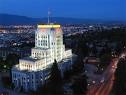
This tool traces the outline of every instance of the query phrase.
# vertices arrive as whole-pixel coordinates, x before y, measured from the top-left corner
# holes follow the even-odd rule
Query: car
[[[114,64],[112,67],[113,68],[115,68]]]
[[[103,77],[100,82],[100,83],[104,83],[105,80],[104,77]]]
[[[91,82],[94,84],[97,82],[93,81]]]

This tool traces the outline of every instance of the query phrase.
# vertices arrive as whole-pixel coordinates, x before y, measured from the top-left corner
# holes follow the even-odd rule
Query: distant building
[[[0,57],[3,57],[5,60],[6,58],[9,54],[16,54],[20,56],[21,57],[25,57],[30,55],[31,53],[31,52],[30,48],[12,48],[4,47],[0,47]]]
[[[90,56],[89,57],[85,57],[84,62],[87,64],[96,65],[100,63],[100,59],[96,57]]]
[[[65,46],[63,44],[63,33],[60,25],[56,25],[51,24],[47,25],[39,25],[37,26],[37,30],[35,33],[35,47],[31,49],[31,56],[23,58],[19,60],[19,64],[15,65],[12,69],[12,82],[14,83],[15,87],[23,87],[26,91],[31,90],[37,90],[38,86],[44,84],[49,77],[50,69],[55,59],[57,60],[58,64],[62,74],[67,69],[71,69],[71,66],[73,62],[75,56],[72,54],[72,50],[71,49],[65,50]]]
[[[89,57],[88,56],[87,63],[91,64],[95,64],[100,62],[100,59],[96,57]]]

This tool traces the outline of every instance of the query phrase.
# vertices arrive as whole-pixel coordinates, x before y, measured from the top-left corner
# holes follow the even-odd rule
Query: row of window
[[[22,69],[33,70],[35,65],[36,68],[37,69],[42,69],[40,68],[44,67],[42,63],[37,64],[33,65],[29,64],[26,64],[22,63],[21,66]]]
[[[48,37],[44,35],[39,36],[41,35],[38,35],[38,37],[36,33],[36,38],[43,38],[43,39]]]
[[[44,52],[36,53],[33,52],[32,54],[36,56],[42,56],[40,55],[45,56],[45,53]]]

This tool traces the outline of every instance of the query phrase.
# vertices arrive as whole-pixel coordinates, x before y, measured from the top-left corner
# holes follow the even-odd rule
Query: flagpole
[[[50,24],[50,11],[48,11],[48,24]]]

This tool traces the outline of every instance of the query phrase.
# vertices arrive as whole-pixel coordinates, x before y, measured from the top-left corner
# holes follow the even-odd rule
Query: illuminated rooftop
[[[41,59],[29,57],[25,57],[19,60],[24,60],[34,62],[41,60]]]
[[[39,25],[36,27],[41,28],[60,28],[61,26],[57,24],[58,25],[49,24],[51,25]]]

